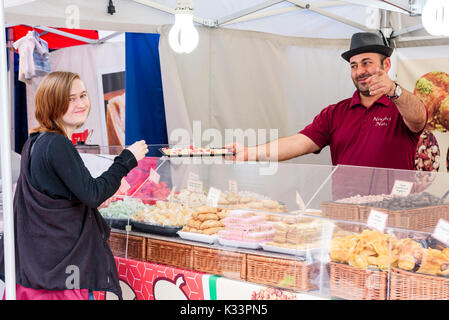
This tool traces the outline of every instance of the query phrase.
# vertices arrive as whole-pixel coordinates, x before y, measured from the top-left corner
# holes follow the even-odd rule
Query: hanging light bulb
[[[171,29],[169,33],[169,43],[171,47],[175,52],[180,53],[189,53],[193,51],[196,47],[198,43],[199,39],[198,33],[193,24],[193,13],[194,9],[192,0],[177,0],[175,11],[175,23]]]
[[[429,34],[436,36],[449,36],[449,0],[428,0],[423,9],[422,14],[422,22],[424,27]]]

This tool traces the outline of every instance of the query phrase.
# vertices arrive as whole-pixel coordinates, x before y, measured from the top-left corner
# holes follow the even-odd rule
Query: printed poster
[[[415,155],[415,169],[422,172],[419,182],[419,191],[425,191],[441,197],[445,197],[449,188],[448,180],[446,174],[449,170],[449,52],[449,46],[421,46],[423,47],[402,48],[398,49],[398,74],[397,81],[406,89],[414,93],[421,98],[425,105],[428,113],[428,121],[425,129],[421,135]]]
[[[415,162],[415,169],[420,171],[449,172],[449,152],[448,154],[449,143],[449,47],[445,46],[426,46],[428,47],[408,48],[402,48],[398,50],[398,83],[419,97],[425,104],[428,114],[428,121],[425,129],[421,136],[416,153]]]
[[[101,73],[101,81],[103,92],[103,99],[102,104],[104,107],[104,122],[106,129],[106,138],[109,146],[125,146],[125,112],[126,108],[125,97],[125,71],[117,71],[119,72]]]

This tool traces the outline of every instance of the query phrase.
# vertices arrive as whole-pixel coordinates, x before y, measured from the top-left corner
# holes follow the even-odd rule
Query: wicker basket
[[[449,278],[442,277],[422,274],[407,271],[392,267],[390,279],[390,300],[449,300]]]
[[[128,235],[127,234],[111,232],[108,242],[109,245],[113,254],[118,257],[126,257],[132,259],[145,260],[146,256],[146,239],[143,237]]]
[[[349,221],[355,221],[360,222],[359,211],[359,206],[354,204],[350,204],[334,202],[324,202],[321,204],[322,208],[322,216],[333,219]]]
[[[304,292],[317,289],[318,287],[316,279],[319,277],[319,265],[315,264],[308,264],[304,261],[277,258],[247,254],[247,281],[266,285],[282,287]]]
[[[193,265],[193,246],[174,242],[157,240],[148,238],[147,241],[146,260],[151,262],[178,267],[186,269],[192,269]]]
[[[365,222],[360,218],[359,207],[358,205],[333,202],[322,202],[322,216],[327,218],[346,221],[355,222]],[[362,232],[362,226],[354,224],[339,224],[339,228],[346,231],[353,232]]]
[[[193,249],[193,270],[216,275],[223,275],[229,278],[233,278],[237,279],[246,280],[246,254],[238,252],[233,252],[225,250],[220,250],[209,248],[194,246]]]
[[[364,206],[360,206],[359,209],[360,218],[362,222],[366,222],[370,213],[371,209],[379,210],[388,214],[387,227],[393,227],[409,229],[417,231],[425,231],[432,230],[437,224],[440,218],[446,219],[448,217],[449,207],[448,205],[437,205],[439,206],[434,206],[419,208],[404,210],[394,210],[378,209]]]
[[[387,290],[388,272],[382,271],[359,269],[346,264],[330,262],[330,296],[335,297],[352,300],[387,300]]]

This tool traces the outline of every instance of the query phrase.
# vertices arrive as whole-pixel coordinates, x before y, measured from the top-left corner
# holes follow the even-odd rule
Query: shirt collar
[[[358,105],[364,106],[361,103],[360,95],[358,90],[357,89],[354,93],[350,102],[350,108],[354,107]],[[375,101],[373,105],[375,104],[379,104],[384,106],[386,107],[390,106],[391,101],[386,95],[382,95],[379,99]]]

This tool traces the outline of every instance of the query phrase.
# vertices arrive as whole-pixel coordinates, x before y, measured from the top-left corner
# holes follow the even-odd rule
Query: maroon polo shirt
[[[385,95],[381,97],[369,108],[364,107],[361,103],[358,89],[352,97],[325,108],[314,118],[313,122],[304,128],[300,133],[305,135],[322,149],[329,144],[333,165],[349,165],[413,170],[415,154],[420,133],[414,133],[408,129],[394,102]]]

